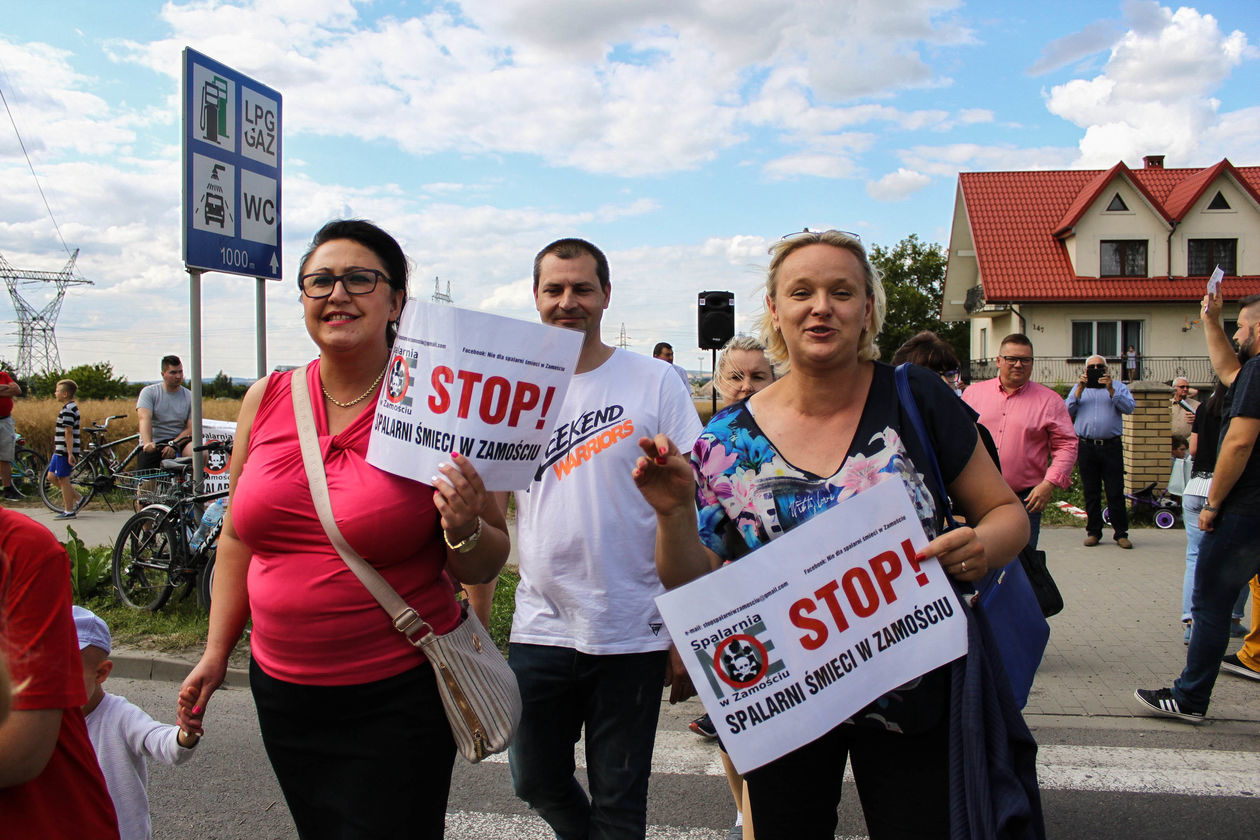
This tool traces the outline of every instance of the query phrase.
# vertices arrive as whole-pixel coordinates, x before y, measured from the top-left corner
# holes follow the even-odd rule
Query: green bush
[[[106,546],[87,547],[71,526],[66,529],[69,539],[62,544],[70,558],[72,590],[75,602],[81,602],[92,596],[104,585],[108,584],[111,575],[112,549]]]
[[[65,379],[73,380],[78,388],[75,399],[79,401],[90,399],[115,399],[131,393],[131,387],[125,377],[115,377],[111,362],[97,362],[97,363],[77,366],[68,370],[51,370],[29,376],[23,382],[28,396],[52,397],[58,380]]]

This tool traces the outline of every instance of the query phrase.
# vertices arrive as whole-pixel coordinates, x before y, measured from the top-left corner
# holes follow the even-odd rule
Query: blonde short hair
[[[714,380],[719,396],[725,401],[729,401],[727,394],[731,383],[728,368],[730,364],[728,354],[731,350],[766,353],[766,345],[753,335],[740,334],[731,338],[718,353],[716,367],[717,373]],[[767,362],[770,368],[772,382],[778,378],[778,373],[774,364],[767,358]]]
[[[768,355],[774,364],[788,362],[787,349],[780,330],[775,327],[768,302],[774,297],[777,287],[778,273],[785,259],[796,250],[811,244],[825,244],[851,252],[863,270],[867,295],[874,301],[871,322],[862,333],[858,359],[865,361],[877,360],[881,354],[876,339],[884,323],[886,312],[886,295],[882,282],[882,274],[870,261],[860,239],[836,229],[820,232],[807,231],[780,240],[769,248],[771,259],[767,272],[765,291],[767,303],[757,324]]]
[[[68,397],[73,398],[77,395],[77,384],[74,380],[66,379],[62,379],[57,381],[55,388],[63,388],[66,392]]]

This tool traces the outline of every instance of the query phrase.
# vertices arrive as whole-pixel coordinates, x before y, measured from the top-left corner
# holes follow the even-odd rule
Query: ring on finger
[[[966,565],[965,561],[961,561],[961,571],[965,572],[966,570]]]

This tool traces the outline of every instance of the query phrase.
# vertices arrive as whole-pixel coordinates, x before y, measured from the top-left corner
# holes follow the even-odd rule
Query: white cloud
[[[919,172],[903,168],[899,168],[896,172],[889,173],[876,181],[867,181],[867,193],[876,200],[893,202],[900,201],[921,190],[931,183],[931,178]]]
[[[1134,161],[1146,153],[1167,153],[1172,165],[1196,165],[1218,158],[1229,151],[1203,141],[1214,134],[1221,123],[1220,102],[1211,95],[1242,62],[1258,55],[1243,32],[1223,33],[1214,17],[1183,6],[1175,11],[1148,3],[1130,5],[1133,26],[1113,47],[1102,73],[1090,79],[1078,79],[1053,87],[1045,99],[1049,111],[1085,129],[1076,166],[1106,167],[1121,159]],[[1255,137],[1243,138],[1241,142],[1254,148]]]
[[[1102,20],[1094,22],[1071,34],[1051,41],[1044,47],[1040,56],[1027,70],[1028,75],[1041,75],[1059,68],[1085,57],[1110,49],[1121,29],[1117,21]]]

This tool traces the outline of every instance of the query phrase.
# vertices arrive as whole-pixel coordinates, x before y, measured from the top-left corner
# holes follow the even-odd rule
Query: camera
[[[1101,377],[1105,374],[1106,370],[1105,366],[1087,366],[1086,371],[1086,388],[1101,388],[1105,387],[1100,382]]]

